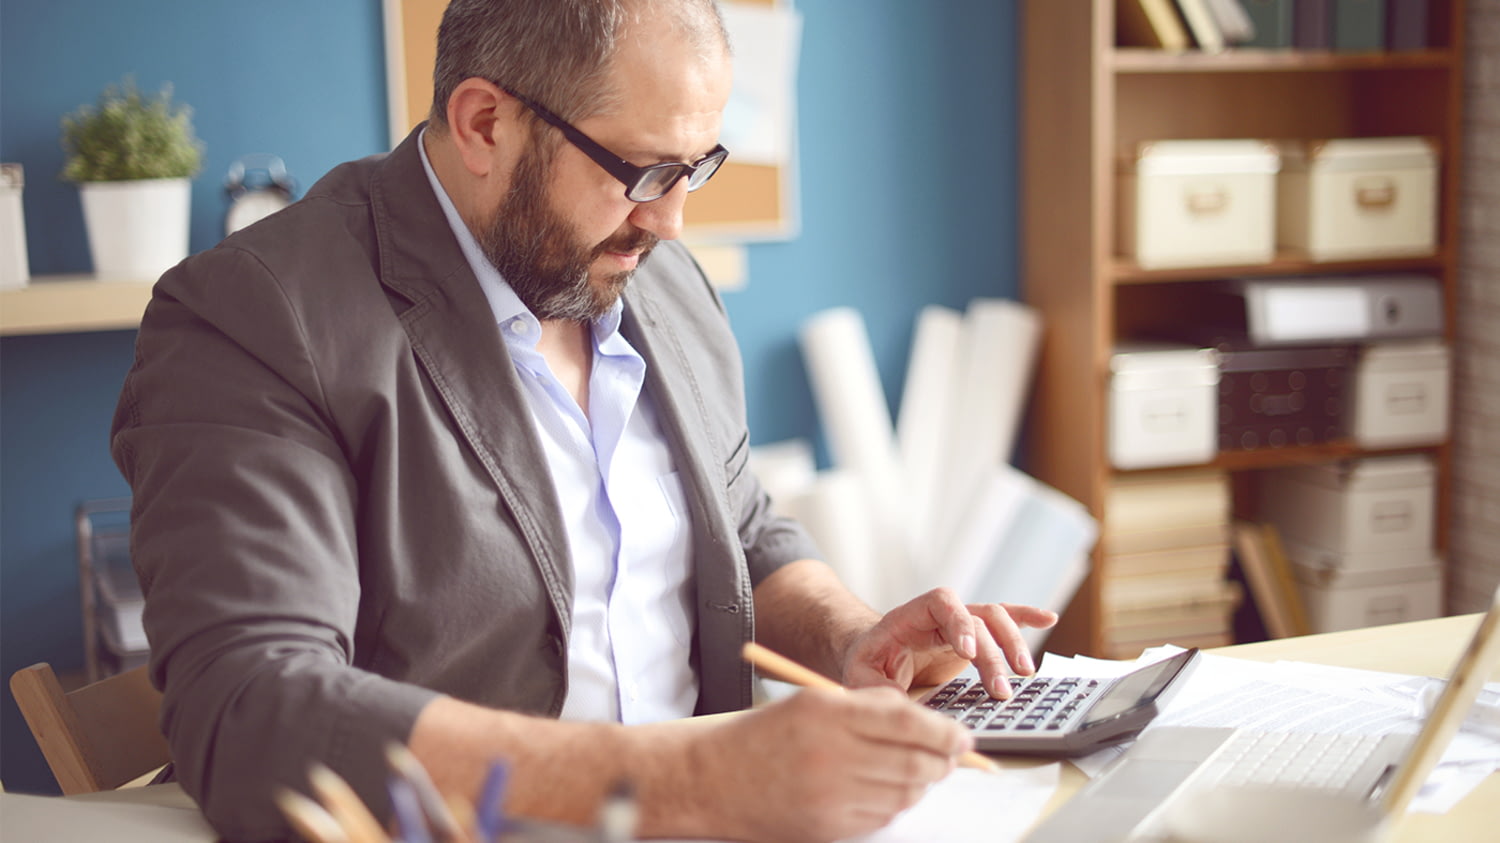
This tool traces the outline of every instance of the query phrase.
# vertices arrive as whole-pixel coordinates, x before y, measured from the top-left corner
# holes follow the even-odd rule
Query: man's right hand
[[[693,751],[701,761],[701,786],[729,831],[756,841],[833,841],[879,829],[922,797],[928,787],[952,771],[960,754],[973,748],[972,736],[956,722],[912,703],[906,695],[889,687],[846,692],[805,689],[789,699],[725,720],[703,734]]]

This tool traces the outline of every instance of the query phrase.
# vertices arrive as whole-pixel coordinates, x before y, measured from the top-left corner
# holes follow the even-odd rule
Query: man
[[[628,779],[640,799],[642,833],[785,841],[834,839],[877,828],[914,801],[972,745],[964,731],[885,686],[842,695],[810,691],[735,718],[683,718],[746,707],[753,675],[737,654],[751,637],[853,687],[938,682],[972,659],[1001,695],[1003,669],[1032,670],[1018,627],[1050,625],[1053,614],[1029,607],[963,606],[950,592],[930,592],[881,618],[840,586],[797,525],[779,517],[749,471],[739,359],[720,304],[676,238],[685,198],[723,159],[716,141],[731,79],[727,40],[711,0],[454,0],[441,25],[432,120],[390,154],[337,167],[299,203],[168,272],[155,290],[117,413],[112,450],[135,495],[133,557],[147,595],[145,618],[177,775],[227,839],[272,839],[287,833],[269,800],[278,786],[304,787],[310,761],[326,763],[384,812],[382,747],[404,740],[446,791],[474,794],[491,758],[511,763],[510,812],[587,823],[612,784]]]

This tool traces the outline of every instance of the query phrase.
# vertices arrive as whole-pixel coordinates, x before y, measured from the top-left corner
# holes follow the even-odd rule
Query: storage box
[[[1271,262],[1275,252],[1275,191],[1279,157],[1275,146],[1259,140],[1161,140],[1141,144],[1120,160],[1118,251],[1147,268],[1257,264]]]
[[[1438,340],[1406,343],[1390,343],[1366,346],[1361,350],[1355,369],[1349,429],[1355,441],[1363,447],[1378,448],[1441,443],[1447,437],[1449,413],[1450,354],[1447,346]]]
[[[1264,349],[1251,347],[1242,339],[1222,341],[1218,349],[1221,373],[1218,389],[1218,448],[1227,451],[1317,444],[1343,437],[1345,428],[1347,386],[1353,359],[1352,349],[1346,346]]]
[[[1290,539],[1283,539],[1282,544],[1287,560],[1308,570],[1303,573],[1310,576],[1312,572],[1321,572],[1317,581],[1325,584],[1334,577],[1355,574],[1371,574],[1406,570],[1418,562],[1426,562],[1431,551],[1396,550],[1382,549],[1351,552],[1331,550]]]
[[[1311,631],[1315,634],[1440,617],[1442,584],[1440,563],[1436,558],[1419,556],[1404,567],[1373,571],[1342,571],[1338,569],[1312,568],[1293,562],[1292,569],[1304,602]]]
[[[1109,454],[1114,467],[1125,469],[1204,463],[1212,460],[1217,453],[1215,388],[1220,377],[1215,350],[1175,344],[1137,342],[1118,345],[1111,359],[1109,430]]]
[[[1260,482],[1260,514],[1275,524],[1282,535],[1291,541],[1341,553],[1404,552],[1429,555],[1434,547],[1435,467],[1426,455],[1399,455],[1266,471]]]
[[[1281,166],[1277,182],[1277,240],[1281,246],[1304,251],[1311,260],[1322,261],[1435,254],[1437,244],[1437,152],[1434,140],[1420,137],[1390,137],[1287,142],[1280,145]]]
[[[30,279],[22,200],[24,176],[21,164],[0,164],[0,289],[14,289],[26,286]]]

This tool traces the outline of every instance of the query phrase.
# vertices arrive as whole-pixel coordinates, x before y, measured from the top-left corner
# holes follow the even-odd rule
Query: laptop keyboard
[[[951,681],[926,701],[926,705],[961,722],[972,730],[1031,732],[1062,731],[1077,717],[1090,700],[1106,686],[1099,679],[1046,677],[1009,677],[1013,696],[1008,700],[1000,700],[991,696],[974,677],[961,677]]]
[[[1235,733],[1199,771],[1194,786],[1237,785],[1295,785],[1299,787],[1332,790],[1342,790],[1382,741],[1380,736],[1305,732],[1260,732],[1241,730]]]

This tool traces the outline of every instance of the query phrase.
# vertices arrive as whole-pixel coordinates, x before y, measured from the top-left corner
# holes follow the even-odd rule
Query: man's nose
[[[650,232],[662,240],[675,240],[681,236],[683,225],[683,210],[688,192],[687,178],[683,178],[678,180],[668,192],[656,199],[638,204],[628,219],[639,228]]]

